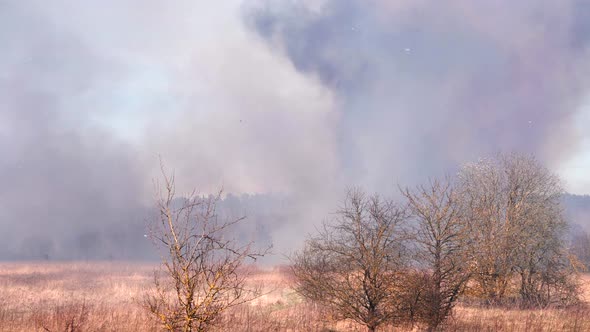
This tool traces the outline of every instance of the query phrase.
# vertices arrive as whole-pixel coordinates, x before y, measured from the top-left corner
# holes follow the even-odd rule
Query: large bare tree
[[[460,198],[448,176],[443,180],[431,180],[428,186],[420,186],[413,190],[407,189],[401,191],[407,200],[413,221],[411,236],[415,246],[417,267],[422,271],[422,277],[419,283],[421,288],[417,293],[418,313],[420,319],[426,323],[429,331],[433,331],[450,315],[470,276],[466,247],[468,235]]]
[[[297,291],[307,298],[326,306],[340,319],[350,319],[366,326],[371,332],[384,324],[396,324],[404,321],[404,305],[400,299],[403,292],[404,269],[407,265],[406,254],[402,239],[401,225],[407,218],[406,211],[390,201],[374,196],[368,197],[359,190],[350,190],[341,209],[337,211],[335,219],[324,224],[317,234],[308,239],[303,250],[295,254],[292,259]]]
[[[221,196],[221,191],[216,195],[205,197],[199,196],[194,192],[185,197],[176,197],[174,175],[168,175],[162,165],[163,183],[156,182],[156,197],[157,216],[150,225],[150,236],[160,251],[162,259],[162,267],[154,276],[154,289],[145,296],[145,306],[160,322],[165,329],[171,331],[205,331],[215,324],[223,311],[231,307],[251,300],[260,295],[260,288],[247,285],[248,274],[245,265],[246,260],[254,260],[266,253],[253,250],[252,243],[240,244],[232,238],[228,231],[243,218],[225,220],[217,215],[216,206]]]
[[[571,271],[569,261],[564,246],[564,237],[567,224],[562,215],[561,198],[563,191],[558,178],[531,156],[513,153],[515,154],[499,154],[494,158],[481,160],[476,163],[465,165],[459,174],[469,230],[472,237],[470,245],[474,266],[474,278],[478,285],[482,296],[494,304],[516,295],[524,306],[544,306],[563,296],[570,299],[573,286],[570,282]]]

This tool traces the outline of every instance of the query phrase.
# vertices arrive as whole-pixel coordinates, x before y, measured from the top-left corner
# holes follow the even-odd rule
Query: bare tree
[[[512,243],[505,243],[505,236],[504,221],[502,217],[502,210],[503,202],[500,196],[503,190],[500,181],[500,170],[485,159],[478,163],[465,165],[459,175],[464,202],[465,211],[471,237],[470,242],[470,257],[473,261],[473,278],[477,285],[476,293],[491,303],[495,303],[502,300],[508,286],[511,273],[506,255],[511,249],[502,247]]]
[[[402,192],[408,202],[409,209],[415,222],[411,237],[415,243],[418,268],[423,271],[419,282],[421,290],[417,293],[418,316],[427,323],[429,332],[435,330],[450,314],[470,276],[466,248],[468,234],[466,224],[463,216],[460,197],[452,185],[448,177],[441,181],[433,179],[427,187],[421,186],[412,191],[406,188]]]
[[[324,224],[317,235],[308,239],[303,250],[295,254],[292,259],[297,291],[307,298],[326,306],[340,319],[350,319],[366,326],[371,332],[384,324],[398,324],[404,320],[404,304],[400,299],[403,292],[404,270],[406,266],[406,255],[401,236],[401,225],[407,218],[405,211],[390,201],[383,200],[376,196],[367,197],[359,190],[350,190],[347,195],[343,207],[337,212],[335,220]]]
[[[496,158],[483,160],[463,167],[459,177],[471,236],[471,254],[474,264],[474,277],[483,296],[492,303],[498,303],[515,296],[519,297],[523,306],[537,305],[544,306],[565,293],[566,288],[571,290],[569,261],[564,246],[564,237],[567,224],[562,216],[561,200],[562,191],[559,179],[530,156],[515,154],[504,155],[500,154]]]
[[[215,324],[224,310],[251,300],[260,295],[260,288],[247,285],[248,272],[244,264],[248,259],[255,260],[266,252],[258,252],[252,249],[252,243],[240,244],[229,238],[228,230],[243,219],[223,220],[216,214],[216,205],[220,199],[221,193],[205,198],[192,193],[187,197],[175,197],[175,180],[173,175],[169,176],[161,166],[164,184],[156,183],[158,217],[150,224],[150,236],[160,251],[162,258],[162,269],[154,275],[154,289],[145,296],[145,306],[160,322],[165,329],[171,331],[205,331]]]

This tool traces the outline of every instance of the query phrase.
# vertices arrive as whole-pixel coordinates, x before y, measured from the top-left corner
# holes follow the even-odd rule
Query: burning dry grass
[[[6,263],[0,264],[0,332],[39,331],[159,331],[158,327],[140,305],[143,293],[150,285],[154,265],[133,263]],[[364,331],[358,326],[348,322],[335,323],[321,308],[304,302],[291,288],[292,282],[283,269],[259,270],[252,278],[250,282],[263,284],[266,291],[264,295],[252,303],[231,309],[225,316],[218,329],[228,331]],[[584,307],[565,309],[527,310],[513,310],[459,306],[446,327],[452,331],[590,331],[590,311]],[[590,299],[590,277],[584,276],[583,281],[586,301]],[[385,331],[395,331],[391,327]]]

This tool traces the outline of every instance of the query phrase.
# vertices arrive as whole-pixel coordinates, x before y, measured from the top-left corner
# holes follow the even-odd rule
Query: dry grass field
[[[28,262],[24,263],[0,263],[0,332],[39,331],[65,332],[84,331],[159,331],[158,327],[140,306],[142,295],[150,285],[154,265],[133,263],[65,263]],[[226,314],[217,329],[225,331],[364,331],[359,326],[348,322],[334,322],[320,308],[304,302],[292,289],[288,274],[277,268],[258,271],[249,281],[264,284],[265,294],[252,303],[234,308]],[[476,308],[459,305],[453,318],[447,323],[446,330],[453,331],[590,331],[590,311],[583,306],[579,308],[536,310],[516,310]],[[585,302],[590,299],[590,277],[583,276]],[[392,332],[403,329],[385,329]]]

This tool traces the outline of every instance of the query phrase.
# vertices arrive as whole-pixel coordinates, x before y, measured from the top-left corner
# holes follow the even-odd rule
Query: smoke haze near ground
[[[394,192],[396,183],[411,184],[456,168],[458,164],[501,150],[532,152],[553,169],[576,152],[580,136],[573,121],[587,101],[590,40],[590,6],[583,1],[424,1],[335,0],[313,1],[224,1],[216,4],[203,2],[113,1],[88,2],[0,1],[0,232],[3,244],[0,258],[133,258],[149,256],[143,228],[152,195],[152,178],[157,176],[159,154],[177,174],[181,193],[195,186],[204,194],[223,186],[228,193],[262,195],[242,198],[232,209],[247,213],[266,241],[272,238],[278,253],[295,248],[312,228],[336,208],[346,186],[363,185],[368,191]]]

